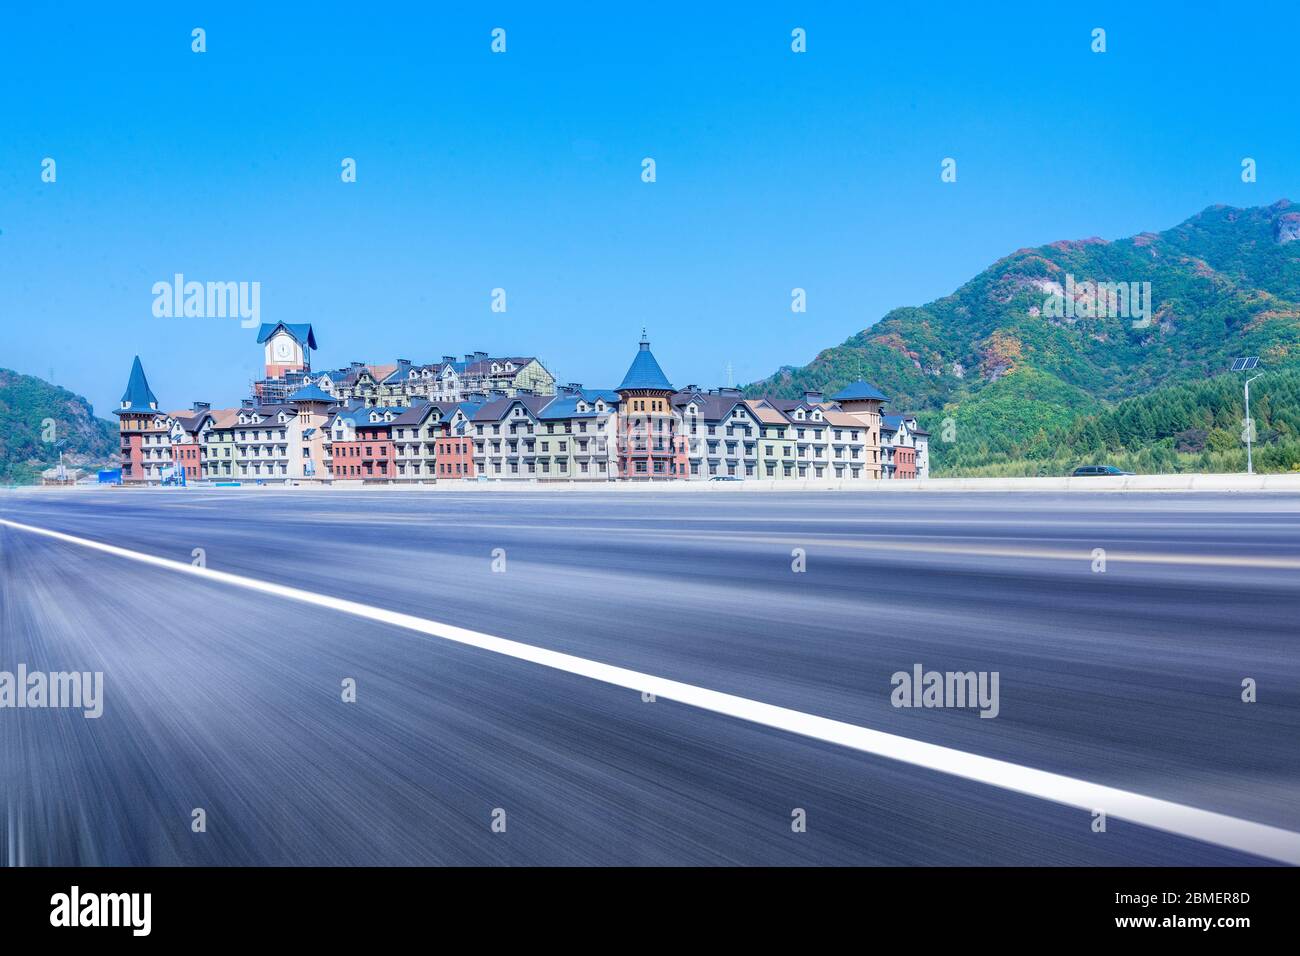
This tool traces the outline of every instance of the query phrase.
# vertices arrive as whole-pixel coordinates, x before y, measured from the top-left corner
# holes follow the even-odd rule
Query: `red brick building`
[[[894,461],[895,469],[892,477],[899,479],[913,479],[917,478],[916,459],[916,453],[914,448],[898,446],[894,451]]]
[[[204,477],[203,462],[203,449],[200,432],[207,420],[213,418],[204,403],[196,403],[192,410],[172,412],[169,417],[172,461],[177,471],[183,471],[186,481],[198,480]]]
[[[157,400],[147,382],[140,358],[136,355],[127,386],[118,408],[113,413],[119,417],[120,453],[123,483],[140,483],[161,481],[163,470],[173,465],[167,415],[159,410]]]
[[[331,457],[331,473],[335,479],[390,480],[396,473],[396,456],[392,433],[392,421],[406,410],[391,408],[363,408],[341,411],[335,415],[332,426]]]
[[[467,433],[466,422],[453,425],[450,421],[445,420],[439,423],[439,432],[436,442],[436,477],[440,479],[475,478],[474,451],[473,441]]]

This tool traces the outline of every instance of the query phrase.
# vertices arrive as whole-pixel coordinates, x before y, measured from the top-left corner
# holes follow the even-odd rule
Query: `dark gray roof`
[[[592,401],[581,397],[560,397],[549,403],[538,417],[544,419],[593,418],[599,415]],[[577,406],[580,401],[587,404],[587,411],[578,411]]]
[[[700,415],[706,420],[722,421],[736,405],[744,404],[744,396],[730,395],[720,395],[701,392],[678,392],[671,398],[672,405],[677,408],[683,408],[692,402],[696,403],[700,408]]]
[[[556,397],[547,395],[519,395],[514,397],[510,397],[493,400],[479,406],[472,416],[474,421],[489,421],[493,422],[502,420],[511,406],[517,402],[522,403],[534,417],[539,416],[541,412]]]
[[[508,373],[503,371],[496,374],[503,376],[507,374],[514,375],[531,362],[535,361],[535,357],[527,356],[508,356],[506,357],[491,357],[479,359],[472,361],[462,361],[449,363],[458,373],[470,376],[492,376],[491,368],[492,364],[497,363],[504,367],[505,363],[512,363],[515,367],[514,372]]]

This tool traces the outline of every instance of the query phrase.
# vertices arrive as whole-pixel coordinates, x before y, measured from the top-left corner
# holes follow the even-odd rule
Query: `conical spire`
[[[127,386],[121,400],[121,407],[117,412],[139,412],[144,413],[157,411],[158,406],[156,397],[149,387],[140,358],[137,354],[134,360]]]
[[[617,391],[641,389],[672,391],[673,387],[669,382],[650,350],[650,344],[643,328],[643,334],[639,345],[639,349],[622,383],[618,386]]]

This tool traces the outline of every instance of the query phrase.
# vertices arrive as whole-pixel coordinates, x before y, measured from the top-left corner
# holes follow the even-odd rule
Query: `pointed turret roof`
[[[875,386],[863,380],[856,380],[831,397],[832,401],[871,400],[887,401],[887,397]]]
[[[262,323],[259,328],[257,340],[258,344],[265,343],[277,330],[284,328],[294,339],[307,348],[316,349],[317,345],[311,323],[294,324],[278,322],[276,323]]]
[[[290,394],[286,400],[291,403],[298,402],[318,402],[332,404],[336,402],[336,398],[326,393],[313,383],[302,387]]]
[[[156,397],[149,386],[138,354],[134,360],[127,386],[121,400],[121,407],[114,412],[118,414],[142,413],[146,414],[159,411]]]
[[[639,345],[639,349],[617,391],[643,389],[673,391],[673,386],[670,384],[650,349],[649,342],[644,330]]]

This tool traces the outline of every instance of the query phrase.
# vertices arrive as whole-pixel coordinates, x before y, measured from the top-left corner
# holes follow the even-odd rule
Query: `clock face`
[[[293,347],[291,341],[285,337],[276,338],[273,349],[273,354],[277,360],[287,361],[292,358],[293,352]]]

